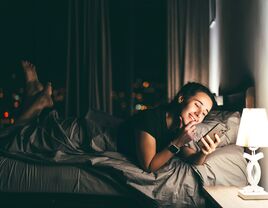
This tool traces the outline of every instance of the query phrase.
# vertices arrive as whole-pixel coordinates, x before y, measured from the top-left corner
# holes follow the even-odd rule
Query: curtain
[[[168,99],[171,100],[183,85],[189,81],[193,81],[208,85],[209,75],[209,0],[168,0],[167,3],[167,72],[168,94]]]
[[[110,41],[109,20],[108,7],[108,0],[69,0],[68,23],[67,63],[66,82],[66,103],[65,116],[83,116],[89,108],[92,108],[106,112],[112,113],[112,83]]]

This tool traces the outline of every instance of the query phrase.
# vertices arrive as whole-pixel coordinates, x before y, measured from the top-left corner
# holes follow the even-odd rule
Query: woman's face
[[[201,123],[205,117],[211,109],[213,105],[213,103],[211,99],[206,93],[202,92],[197,92],[194,96],[190,97],[187,101],[184,101],[182,102],[186,102],[181,112],[181,117],[184,125],[187,125],[190,121],[194,121],[197,123]]]

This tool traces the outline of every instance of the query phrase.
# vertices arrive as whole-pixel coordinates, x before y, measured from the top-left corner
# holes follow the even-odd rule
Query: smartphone
[[[213,141],[214,143],[216,140],[216,139],[214,135],[217,134],[219,137],[220,139],[224,134],[224,133],[228,131],[228,129],[220,123],[217,123],[214,127],[209,130],[203,137],[205,140],[206,138],[206,136],[209,135],[209,136]],[[202,148],[204,144],[202,143],[201,139],[200,139],[197,144],[198,144],[199,147]]]

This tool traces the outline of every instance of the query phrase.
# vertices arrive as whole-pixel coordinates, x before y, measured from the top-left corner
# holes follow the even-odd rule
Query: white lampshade
[[[243,110],[239,128],[238,133],[236,144],[240,146],[249,147],[268,147],[268,123],[266,110],[263,108],[244,108]]]

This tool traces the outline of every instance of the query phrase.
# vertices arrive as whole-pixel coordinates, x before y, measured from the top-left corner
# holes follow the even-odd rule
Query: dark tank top
[[[170,140],[170,135],[167,128],[166,121],[166,111],[163,105],[155,108],[139,112],[128,119],[120,126],[118,138],[117,143],[117,147],[118,151],[133,159],[137,159],[136,154],[136,138],[135,136],[138,131],[142,131],[146,132],[156,139],[156,151],[159,152],[169,144]]]

